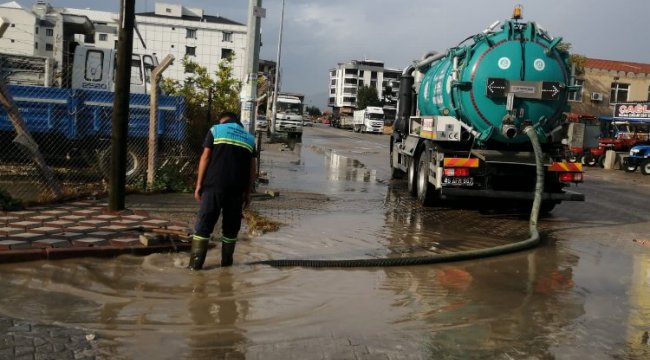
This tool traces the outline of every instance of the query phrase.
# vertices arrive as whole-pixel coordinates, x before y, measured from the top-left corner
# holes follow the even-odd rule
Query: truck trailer
[[[54,74],[53,58],[35,57],[0,53],[0,72],[28,130],[47,159],[82,159],[80,163],[99,162],[99,167],[107,177],[110,160],[110,144],[112,121],[116,50],[77,46],[72,56],[72,68],[62,73]],[[146,166],[146,153],[149,130],[149,114],[151,70],[159,63],[153,54],[135,53],[131,62],[131,91],[129,102],[128,141],[128,163],[127,176],[130,180],[141,174]],[[157,131],[161,149],[182,153],[186,138],[185,103],[181,96],[158,96],[158,116]],[[11,143],[16,132],[4,108],[0,108],[0,144],[8,147]]]
[[[541,212],[550,212],[560,201],[584,201],[584,195],[567,190],[569,186],[583,181],[582,165],[564,162],[566,130],[562,114],[568,111],[568,93],[578,89],[570,84],[568,66],[569,54],[561,48],[561,37],[553,37],[534,22],[522,22],[521,8],[516,8],[512,19],[494,23],[482,32],[469,37],[458,45],[442,53],[431,52],[404,69],[400,79],[398,113],[390,143],[390,162],[392,177],[407,176],[408,191],[424,205],[434,205],[443,199],[469,198],[482,204],[498,205],[512,203],[523,208],[531,204],[536,180],[535,156],[530,138],[524,133],[532,128],[542,146],[545,175]]]

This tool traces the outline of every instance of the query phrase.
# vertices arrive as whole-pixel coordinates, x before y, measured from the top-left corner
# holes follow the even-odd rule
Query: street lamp
[[[274,83],[273,102],[271,121],[271,133],[274,134],[275,130],[277,110],[277,99],[279,88],[279,72],[281,59],[281,55],[283,32],[283,24],[285,5],[285,0],[282,1],[281,16],[281,20],[280,24],[278,46],[276,62],[275,75]]]

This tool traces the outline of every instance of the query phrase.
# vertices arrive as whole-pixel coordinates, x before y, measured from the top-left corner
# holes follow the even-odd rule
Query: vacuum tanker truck
[[[524,205],[532,202],[536,179],[535,154],[526,130],[532,127],[542,146],[545,179],[541,210],[546,213],[562,201],[584,201],[584,195],[568,190],[569,186],[583,181],[582,165],[563,162],[566,139],[563,113],[568,111],[567,100],[569,92],[578,90],[569,82],[569,54],[561,47],[561,37],[551,37],[538,23],[522,21],[521,8],[515,8],[513,18],[493,24],[479,34],[474,35],[443,53],[428,53],[420,60],[405,68],[400,78],[398,113],[390,143],[390,162],[392,177],[406,175],[409,192],[424,205],[434,205],[437,200],[467,197],[477,200],[491,198],[494,205],[506,202]]]

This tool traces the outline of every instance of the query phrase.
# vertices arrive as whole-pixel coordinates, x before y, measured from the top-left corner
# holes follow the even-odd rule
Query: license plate
[[[474,181],[473,177],[444,177],[442,181],[443,185],[460,186],[472,186],[474,185]]]

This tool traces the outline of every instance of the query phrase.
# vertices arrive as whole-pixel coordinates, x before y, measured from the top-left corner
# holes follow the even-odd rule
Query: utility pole
[[[111,164],[109,190],[109,211],[115,211],[123,210],[125,206],[126,169],[127,155],[129,104],[132,50],[133,46],[133,36],[135,15],[135,0],[121,0],[120,11],[120,19],[117,56],[117,70],[115,78],[115,89],[113,105],[111,147]]]
[[[274,134],[275,130],[277,110],[277,96],[279,89],[279,81],[281,54],[282,47],[283,29],[283,24],[285,5],[285,0],[282,1],[281,16],[281,20],[280,24],[278,46],[274,79],[273,103],[272,104],[271,129],[271,133]]]
[[[249,0],[249,11],[248,26],[247,30],[248,38],[246,56],[246,79],[240,95],[241,105],[241,119],[242,123],[249,122],[249,133],[255,134],[255,119],[257,92],[257,81],[259,69],[260,34],[261,18],[265,17],[265,10],[262,6],[262,0]]]

